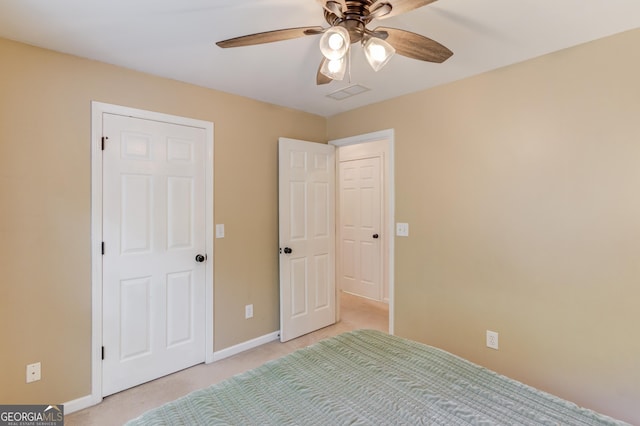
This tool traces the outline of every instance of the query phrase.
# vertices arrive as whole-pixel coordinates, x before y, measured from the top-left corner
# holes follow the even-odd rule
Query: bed
[[[373,330],[357,330],[326,339],[256,368],[152,410],[131,421],[127,425],[318,425],[495,425],[622,425],[626,424],[518,382],[436,348]]]

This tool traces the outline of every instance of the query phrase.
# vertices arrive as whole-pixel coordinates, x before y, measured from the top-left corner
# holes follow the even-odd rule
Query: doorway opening
[[[380,307],[379,303],[388,303],[388,330],[391,335],[394,331],[394,279],[394,158],[394,129],[392,129],[335,140],[328,143],[337,147],[338,183],[336,226],[337,231],[336,246],[336,268],[337,312],[340,320],[340,301],[345,298],[349,298],[349,305],[364,309],[370,305],[375,312]],[[358,302],[350,293],[366,299]]]

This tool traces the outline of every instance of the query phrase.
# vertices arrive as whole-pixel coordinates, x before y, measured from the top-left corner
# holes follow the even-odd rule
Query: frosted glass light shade
[[[325,59],[324,60],[321,67],[320,72],[333,80],[343,80],[346,70],[346,57],[341,57],[343,58],[333,60]]]
[[[371,37],[364,43],[364,50],[367,60],[370,65],[376,72],[383,68],[390,59],[395,53],[395,49],[387,42],[379,38]]]
[[[343,27],[337,25],[326,30],[320,39],[320,49],[324,57],[330,60],[336,60],[344,57],[349,49],[350,41],[349,32]]]

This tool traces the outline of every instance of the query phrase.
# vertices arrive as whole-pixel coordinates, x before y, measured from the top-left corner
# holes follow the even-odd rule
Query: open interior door
[[[335,251],[335,147],[331,145],[280,138],[279,143],[279,233],[280,255],[280,325],[281,341],[284,342],[332,324],[336,322]]]

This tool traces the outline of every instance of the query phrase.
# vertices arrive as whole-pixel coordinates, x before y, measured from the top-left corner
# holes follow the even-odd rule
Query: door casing
[[[333,140],[329,141],[329,143],[339,148],[345,146],[359,144],[364,144],[370,142],[381,142],[386,146],[384,160],[382,167],[382,172],[384,177],[383,184],[383,192],[385,196],[384,205],[385,208],[383,230],[388,237],[383,252],[383,257],[385,262],[384,273],[388,291],[389,315],[389,333],[394,334],[394,252],[395,230],[395,217],[394,208],[395,204],[394,159],[394,129],[389,129],[380,131]],[[340,307],[339,304],[339,297],[336,297],[336,308],[337,320],[339,320]],[[339,221],[339,215],[336,215],[336,220]],[[339,159],[339,152],[335,157]],[[336,253],[338,256],[339,248]]]
[[[103,173],[102,158],[103,114],[107,113],[201,128],[206,132],[206,156],[205,185],[206,197],[205,204],[206,252],[209,259],[213,260],[214,224],[213,213],[213,162],[214,124],[210,122],[92,101],[91,142],[91,250],[92,272],[92,351],[91,359],[92,371],[91,405],[102,402],[102,316],[102,240],[102,210],[102,179]],[[209,363],[214,361],[213,308],[213,261],[205,263],[206,272],[205,289],[205,362]]]

